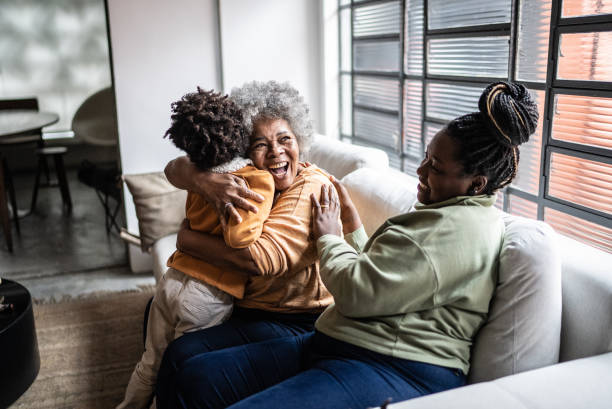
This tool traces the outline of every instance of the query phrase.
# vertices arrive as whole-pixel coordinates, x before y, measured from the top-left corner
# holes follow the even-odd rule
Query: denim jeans
[[[156,392],[156,403],[158,409],[176,407],[172,400],[175,395],[176,376],[186,362],[192,358],[214,351],[272,339],[298,336],[313,331],[318,314],[296,314],[278,313],[235,307],[231,318],[224,323],[217,326],[185,334],[169,344],[163,356],[157,378]]]
[[[396,402],[465,385],[466,378],[459,370],[387,356],[334,339],[318,332],[286,337],[201,354],[184,361],[176,376],[174,394],[169,407],[186,408],[284,408],[353,408],[377,407],[388,401]]]

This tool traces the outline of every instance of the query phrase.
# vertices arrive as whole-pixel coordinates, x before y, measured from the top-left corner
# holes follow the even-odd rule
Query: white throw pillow
[[[367,234],[371,235],[377,228],[389,218],[409,211],[416,200],[416,188],[418,183],[418,179],[393,169],[378,169],[362,168],[354,171],[342,178],[341,182],[345,185],[357,209]]]
[[[490,306],[488,320],[478,333],[472,349],[471,366],[469,377],[469,383],[485,381],[557,363],[559,358],[562,304],[561,293],[561,259],[558,250],[556,233],[546,223],[506,214],[504,218],[506,230],[500,257],[498,284]]]

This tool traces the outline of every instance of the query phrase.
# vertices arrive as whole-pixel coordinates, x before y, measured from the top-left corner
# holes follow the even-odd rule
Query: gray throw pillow
[[[469,383],[485,381],[557,363],[559,359],[561,319],[561,260],[557,245],[556,234],[550,226],[543,222],[505,214],[504,219],[506,230],[500,257],[498,283],[490,307],[487,321],[477,334],[472,350],[471,365],[469,376]]]
[[[178,189],[169,183],[162,171],[153,173],[124,175],[122,177],[132,195],[136,210],[136,214],[138,219],[142,250],[148,252],[155,241],[171,234],[178,232],[180,224],[185,217],[185,207],[187,191]]]

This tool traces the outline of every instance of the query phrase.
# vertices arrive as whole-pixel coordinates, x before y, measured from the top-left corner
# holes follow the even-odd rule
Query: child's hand
[[[336,193],[334,189],[324,184],[321,188],[321,202],[319,203],[314,194],[311,194],[311,201],[313,205],[313,238],[316,240],[323,235],[330,234],[340,236],[341,230],[338,220],[340,213],[340,204]]]

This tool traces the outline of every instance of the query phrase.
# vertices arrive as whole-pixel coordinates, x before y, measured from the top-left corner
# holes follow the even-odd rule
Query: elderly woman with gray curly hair
[[[321,281],[315,244],[311,236],[312,216],[311,195],[320,196],[323,185],[330,186],[329,176],[314,165],[299,161],[309,148],[313,132],[308,108],[297,91],[289,83],[265,82],[251,82],[233,90],[230,97],[242,110],[245,129],[250,135],[249,157],[257,168],[269,171],[274,178],[275,200],[269,216],[264,223],[261,237],[245,249],[228,248],[221,237],[191,231],[184,225],[178,233],[177,248],[219,267],[248,272],[250,276],[242,299],[236,299],[231,317],[224,323],[214,327],[186,334],[174,341],[166,351],[157,377],[157,408],[172,407],[173,403],[168,401],[173,394],[175,376],[182,363],[192,357],[203,353],[276,338],[303,334],[314,329],[314,323],[319,315],[334,300]],[[171,161],[166,168],[166,176],[175,186],[199,193],[216,208],[224,224],[226,217],[241,218],[235,208],[258,211],[252,200],[259,201],[257,195],[249,190],[242,180],[230,174],[209,173],[198,170],[185,156]]]

